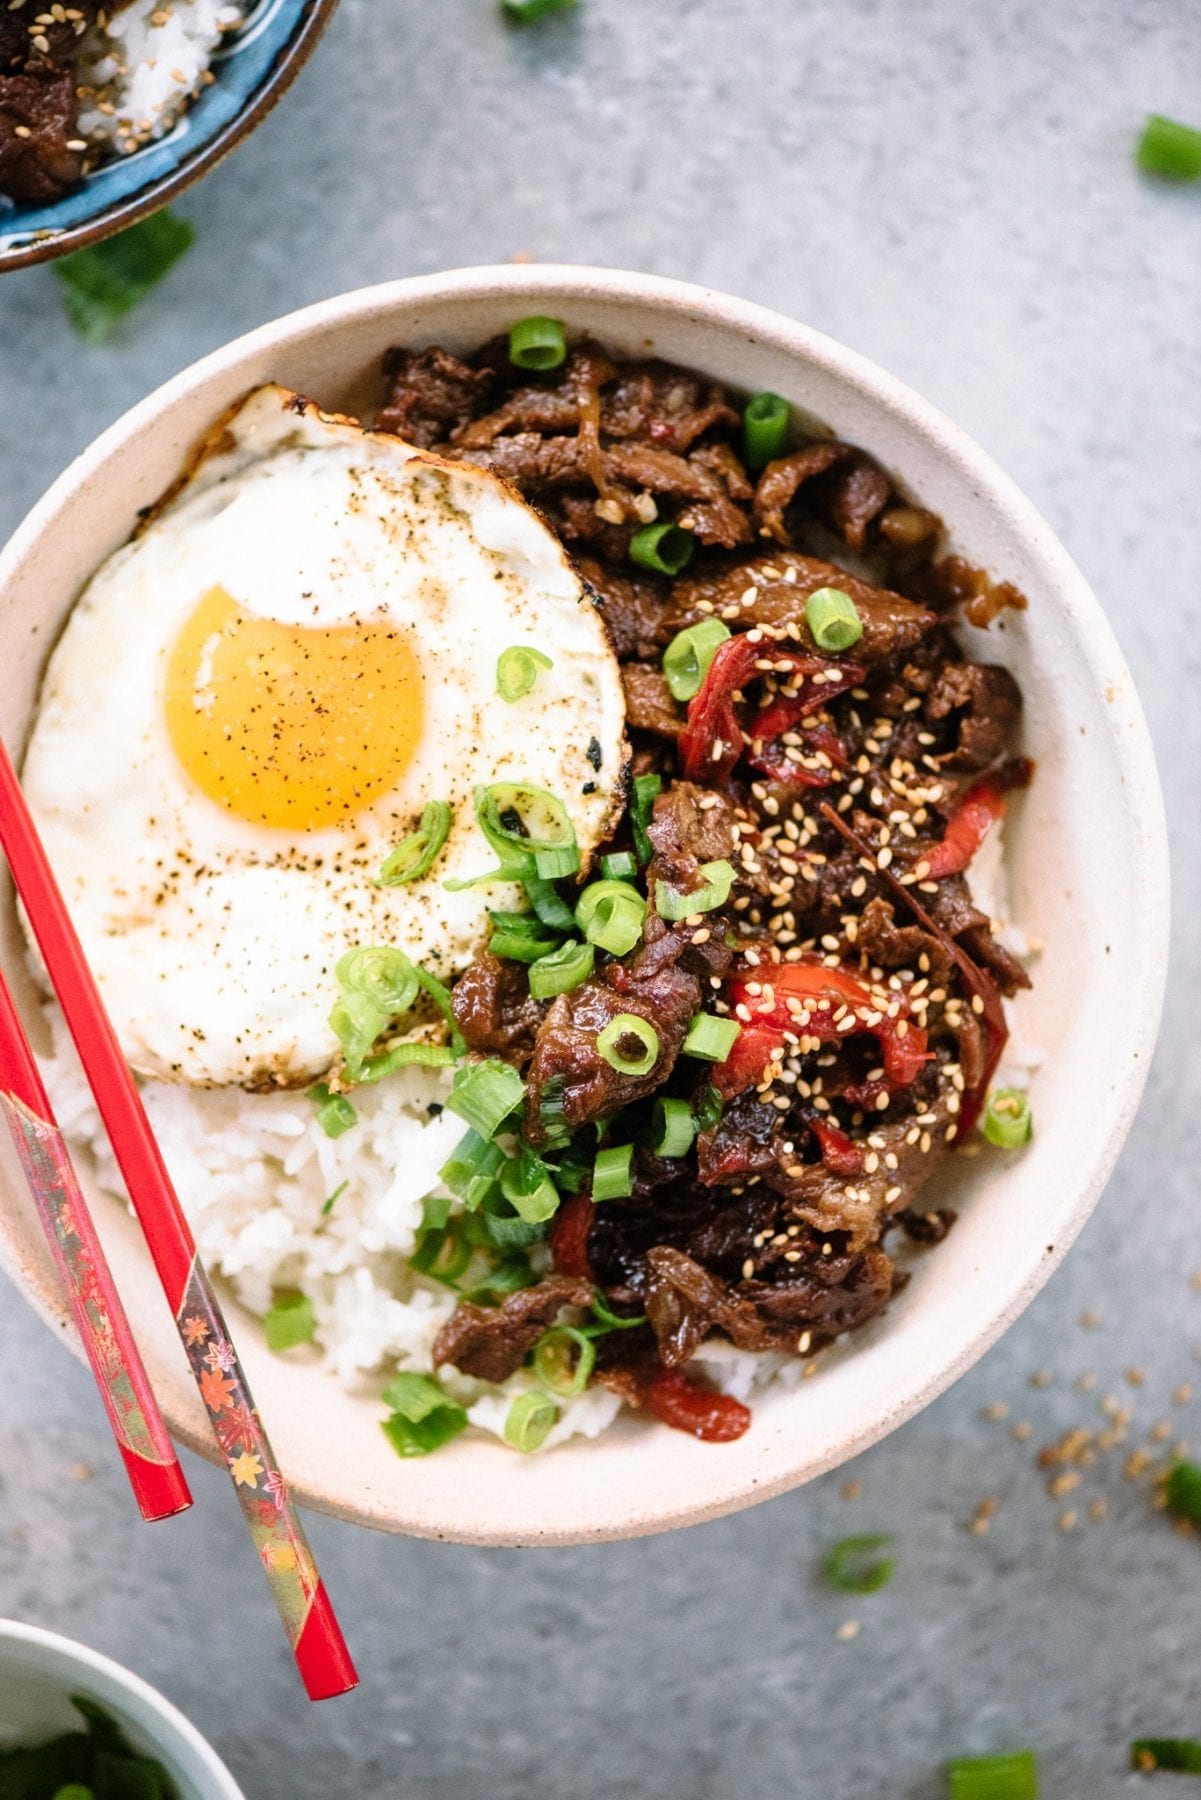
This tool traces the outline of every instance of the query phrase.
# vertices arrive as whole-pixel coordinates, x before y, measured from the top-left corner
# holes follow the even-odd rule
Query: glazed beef
[[[925,699],[924,716],[936,725],[953,720],[957,727],[957,744],[945,760],[950,769],[977,771],[986,768],[1005,754],[1015,732],[1021,705],[1020,690],[1006,668],[957,660],[945,663]]]
[[[390,382],[389,398],[374,420],[375,429],[393,433],[422,448],[429,448],[464,424],[492,388],[489,373],[470,368],[444,350],[436,347],[418,352],[395,350],[389,354],[385,370]]]
[[[622,666],[622,677],[628,722],[631,727],[674,742],[678,737],[684,722],[684,711],[672,695],[661,669],[656,666],[629,661]]]
[[[528,1060],[533,1051],[535,1038],[545,1012],[545,1005],[530,996],[525,964],[500,959],[485,951],[479,953],[456,982],[451,999],[457,1024],[470,1050],[487,1057],[498,1057],[520,1064]]]
[[[58,199],[79,181],[84,169],[84,153],[76,134],[78,106],[73,72],[41,57],[33,57],[17,72],[0,75],[0,192],[21,203],[44,204]]]
[[[868,527],[886,507],[892,495],[892,484],[873,459],[854,446],[838,442],[820,440],[767,465],[755,491],[754,508],[759,535],[771,537],[784,546],[795,542],[787,515],[794,502],[827,521],[855,551],[864,548]]]
[[[513,1375],[544,1330],[554,1323],[565,1306],[587,1307],[592,1299],[592,1285],[586,1280],[554,1275],[536,1285],[507,1296],[499,1307],[483,1307],[463,1300],[435,1339],[433,1358],[436,1367],[449,1363],[476,1379],[499,1383]]]

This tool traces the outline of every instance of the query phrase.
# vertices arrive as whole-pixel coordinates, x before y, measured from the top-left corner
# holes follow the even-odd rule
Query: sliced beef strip
[[[621,673],[626,702],[627,721],[630,726],[674,743],[685,723],[685,712],[672,695],[661,668],[649,664],[629,662],[622,665]]]
[[[702,436],[716,428],[734,430],[740,421],[721,386],[693,373],[659,361],[623,364],[619,366],[615,383],[604,396],[601,420],[602,433],[608,438],[644,441],[685,454]]]
[[[761,535],[770,536],[784,546],[794,541],[785,515],[801,490],[806,488],[805,501],[818,516],[827,520],[853,549],[863,549],[869,524],[886,508],[892,494],[892,482],[869,455],[855,446],[821,439],[769,464],[758,481],[755,497],[755,519]]]
[[[542,379],[530,379],[524,371],[514,370],[507,360],[507,345],[503,364],[494,358],[492,365],[498,382],[515,375],[517,384],[509,388],[495,409],[456,428],[455,443],[464,450],[489,447],[501,436],[516,432],[546,434],[577,433],[593,407],[599,423],[600,390],[616,376],[615,367],[598,345],[587,341],[574,347],[561,371]]]
[[[958,733],[956,746],[942,761],[951,769],[976,771],[984,769],[1004,755],[1015,734],[1021,707],[1021,692],[1009,671],[1002,666],[949,659],[940,669],[924,701],[923,716],[934,725],[957,719]]]
[[[397,347],[389,352],[385,360],[385,374],[390,384],[388,399],[373,420],[374,429],[393,433],[421,448],[431,448],[466,424],[478,406],[485,403],[493,382],[489,371],[472,369],[448,352],[436,346],[417,352]]]
[[[530,995],[525,965],[480,951],[459,978],[452,991],[452,1005],[457,1024],[470,1049],[482,1055],[499,1057],[521,1065],[532,1056],[536,1034],[547,1008]]]
[[[57,63],[68,61],[76,41],[85,34],[100,9],[95,0],[72,0],[71,6],[61,9],[64,17],[55,17],[49,5],[35,0],[0,0],[0,70],[14,69],[39,56]]]
[[[547,1142],[541,1111],[547,1089],[561,1090],[564,1124],[573,1129],[608,1116],[657,1090],[671,1073],[690,1022],[699,1008],[701,994],[699,978],[678,965],[688,942],[665,929],[653,913],[648,913],[645,946],[627,963],[611,962],[603,973],[553,1001],[539,1029],[528,1074],[525,1136],[535,1146]],[[626,1075],[608,1066],[596,1045],[599,1034],[623,1012],[644,1018],[659,1035],[659,1054],[646,1075]]]
[[[926,975],[932,988],[945,987],[951,975],[951,964],[943,945],[917,924],[897,926],[893,903],[878,894],[865,906],[858,925],[856,947],[871,963],[887,971],[903,968]],[[923,956],[927,959],[925,968],[920,962]]]
[[[509,1295],[499,1307],[484,1307],[462,1300],[435,1340],[433,1358],[435,1367],[450,1363],[471,1378],[501,1384],[516,1372],[539,1337],[566,1306],[589,1307],[594,1293],[590,1281],[564,1276],[550,1276],[537,1285]]]
[[[74,72],[37,56],[18,72],[0,75],[0,193],[23,204],[42,204],[59,199],[79,182],[84,170],[84,151],[67,147],[76,142],[78,105]]]
[[[850,596],[863,622],[865,634],[853,648],[854,660],[874,664],[917,645],[937,617],[896,594],[864,583],[832,564],[788,549],[706,569],[675,579],[670,600],[659,620],[657,643],[661,650],[679,630],[711,615],[732,623],[783,630],[804,649],[816,649],[804,614],[808,596],[822,587],[835,586]]]
[[[583,579],[599,598],[600,609],[619,659],[649,662],[656,659],[662,647],[660,620],[670,593],[669,583],[662,576],[633,569],[628,573],[617,572],[592,557],[581,556],[577,565]]]
[[[684,892],[701,886],[700,865],[709,861],[734,858],[739,833],[736,809],[724,795],[685,780],[675,780],[656,797],[648,833],[654,852],[647,881],[663,880]]]

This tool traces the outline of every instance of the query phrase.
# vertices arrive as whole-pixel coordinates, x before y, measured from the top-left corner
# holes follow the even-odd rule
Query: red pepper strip
[[[863,1152],[848,1136],[836,1127],[817,1117],[810,1117],[808,1123],[820,1145],[823,1163],[834,1174],[848,1178],[860,1175],[863,1171]]]
[[[741,633],[722,641],[714,655],[701,689],[689,704],[687,720],[678,742],[684,775],[690,780],[713,784],[727,780],[743,752],[743,733],[734,709],[733,695],[762,673],[755,665],[765,660],[806,677],[838,666],[821,658],[789,650],[774,641]],[[836,691],[832,683],[828,688],[815,688],[805,696],[804,711],[812,711],[818,703],[818,693]],[[861,678],[862,670],[857,669],[848,686]],[[851,665],[842,665],[850,675]]]
[[[735,1012],[741,1004],[751,1012],[727,1060],[713,1069],[714,1083],[727,1098],[759,1080],[771,1059],[784,1045],[786,1031],[835,1043],[848,1034],[837,1028],[848,1008],[874,1016],[875,1023],[857,1022],[859,1030],[875,1036],[880,1046],[886,1077],[891,1087],[907,1087],[915,1080],[926,1062],[926,1034],[910,1022],[904,1010],[894,1018],[884,1008],[898,997],[890,989],[884,1006],[878,1003],[878,993],[852,972],[815,963],[798,962],[767,965],[754,971],[755,984],[771,990],[771,996],[750,993],[746,975],[733,978],[727,990]],[[789,1001],[803,1003],[806,1017],[801,1020]]]
[[[752,747],[748,759],[750,766],[770,779],[792,780],[804,785],[822,787],[831,785],[833,770],[807,768],[785,756],[783,745],[775,748],[775,741],[837,696],[855,686],[863,679],[865,672],[860,665],[848,663],[841,665],[825,665],[827,674],[837,674],[840,678],[817,684],[806,681],[798,695],[779,695],[755,717],[746,731]],[[836,767],[846,767],[847,753],[839,737],[828,724],[818,724],[805,733],[806,749],[812,754],[821,750]],[[757,751],[753,748],[757,742],[762,747]]]
[[[706,1389],[691,1381],[682,1370],[673,1369],[661,1372],[639,1387],[639,1400],[664,1424],[710,1443],[730,1442],[741,1437],[749,1427],[752,1415],[747,1407],[732,1397]]]
[[[978,1085],[963,1095],[958,1120],[960,1141],[966,1137],[977,1121],[1009,1035],[1001,995],[995,983],[967,954],[950,934],[937,924],[915,896],[912,888],[906,887],[888,870],[876,869],[877,875],[901,902],[908,907],[918,922],[941,946],[958,968],[970,998],[980,1000],[979,1016],[987,1038],[983,1071]],[[819,809],[823,817],[865,858],[875,866],[875,859],[869,845],[824,801]]]
[[[563,1200],[555,1217],[549,1239],[554,1269],[560,1274],[594,1280],[588,1253],[588,1238],[595,1215],[594,1207],[589,1195],[577,1194]]]
[[[1026,759],[1017,759],[981,778],[963,794],[951,814],[942,841],[927,858],[929,879],[938,880],[965,870],[981,846],[989,830],[1005,815],[1008,791],[1028,785],[1034,766]]]

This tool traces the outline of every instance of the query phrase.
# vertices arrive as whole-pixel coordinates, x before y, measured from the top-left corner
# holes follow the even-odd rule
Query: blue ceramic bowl
[[[211,65],[215,79],[169,134],[140,150],[107,163],[85,178],[79,188],[55,204],[19,207],[0,198],[0,271],[53,258],[118,232],[179,194],[225,155],[264,118],[295,78],[333,13],[339,0],[256,0],[241,31],[224,45]]]

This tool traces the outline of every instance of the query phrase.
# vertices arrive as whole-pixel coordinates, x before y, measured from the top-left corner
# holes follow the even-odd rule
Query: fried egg
[[[256,390],[218,429],[136,538],[102,565],[76,604],[47,671],[23,770],[26,793],[121,1042],[136,1070],[167,1080],[257,1088],[306,1084],[335,1066],[340,1048],[329,1024],[339,958],[356,945],[392,944],[445,981],[461,971],[488,935],[487,909],[519,904],[511,882],[447,890],[497,864],[476,823],[472,790],[499,781],[530,783],[559,797],[573,822],[584,869],[620,803],[626,756],[622,683],[601,619],[557,538],[518,495],[486,471],[448,461],[330,415],[279,387]],[[375,885],[383,862],[433,799],[451,804],[450,838],[428,874],[399,888]],[[527,693],[510,702],[497,691],[497,659],[511,646],[533,647],[551,660]]]

